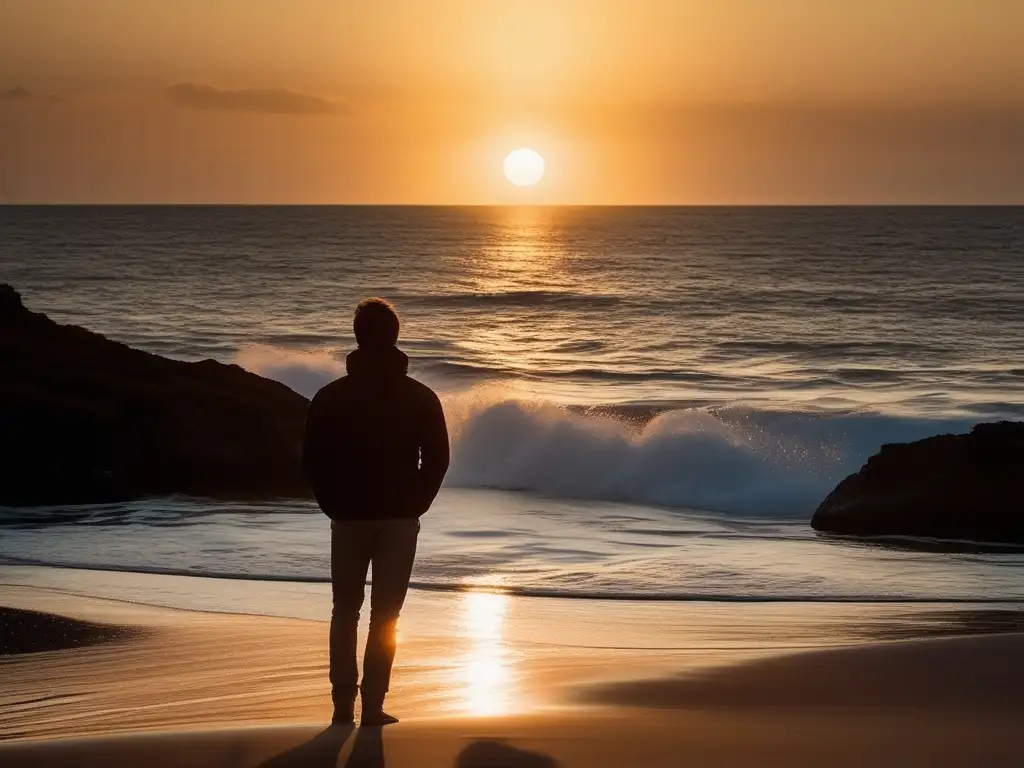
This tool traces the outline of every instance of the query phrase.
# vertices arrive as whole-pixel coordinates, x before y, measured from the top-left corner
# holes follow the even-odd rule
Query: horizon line
[[[849,208],[1024,208],[1024,201],[1016,202],[949,202],[807,203],[374,203],[369,203],[233,202],[0,202],[0,208],[553,208],[682,208],[705,209],[768,208],[782,209],[805,208],[838,209]]]

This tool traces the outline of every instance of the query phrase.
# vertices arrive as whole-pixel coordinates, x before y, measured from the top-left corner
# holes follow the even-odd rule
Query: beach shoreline
[[[943,632],[932,619],[910,623],[890,606],[730,607],[604,604],[488,595],[411,594],[391,703],[404,722],[383,734],[389,765],[461,766],[499,742],[513,750],[494,765],[544,765],[515,755],[533,753],[565,765],[678,764],[684,754],[710,765],[738,765],[768,753],[791,765],[833,764],[968,765],[983,753],[989,765],[1012,764],[1011,736],[1024,708],[1024,633],[975,634],[1019,627],[1006,619],[986,625],[977,614],[951,611]],[[53,585],[60,576],[89,591],[88,572],[47,573],[50,586],[16,584],[9,568],[0,583],[0,602],[6,609],[58,616],[65,631],[81,624],[118,630],[93,641],[0,656],[0,760],[6,765],[112,765],[144,760],[149,765],[300,765],[312,750],[335,749],[333,765],[380,765],[376,756],[360,756],[352,734],[323,733],[329,714],[325,621],[172,608],[77,594]],[[186,587],[174,577],[149,577],[143,586],[154,597]],[[963,637],[911,639],[935,634],[959,634]]]

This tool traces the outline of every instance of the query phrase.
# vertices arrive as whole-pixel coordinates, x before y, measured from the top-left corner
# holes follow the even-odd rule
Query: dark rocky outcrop
[[[193,363],[171,360],[123,345],[81,328],[57,324],[44,315],[28,312],[14,288],[3,284],[0,295],[0,505],[80,504],[131,499],[143,496],[178,494],[226,498],[264,498],[309,496],[299,465],[307,400],[284,385],[212,360]]]
[[[983,542],[1024,544],[1024,422],[1003,422],[978,425],[967,435],[942,435],[908,444],[886,445],[855,474],[842,481],[822,503],[812,519],[812,526],[819,531],[864,536],[910,536]]]

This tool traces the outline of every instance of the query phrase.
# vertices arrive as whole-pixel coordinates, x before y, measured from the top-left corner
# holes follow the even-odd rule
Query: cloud
[[[185,108],[283,115],[323,115],[336,114],[346,111],[346,105],[315,96],[282,89],[248,89],[236,90],[220,89],[212,86],[186,82],[168,86],[163,93],[174,104]]]
[[[62,104],[66,101],[62,96],[41,94],[32,91],[20,86],[16,86],[5,90],[0,90],[0,102],[10,104]]]
[[[33,96],[32,92],[22,87],[14,87],[0,93],[0,96],[6,101],[13,101],[22,102],[32,100]]]

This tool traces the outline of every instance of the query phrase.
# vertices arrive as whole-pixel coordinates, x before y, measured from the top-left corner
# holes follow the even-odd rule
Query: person
[[[347,375],[323,387],[309,405],[303,450],[305,476],[322,511],[331,519],[331,568],[333,607],[330,629],[330,674],[335,724],[353,723],[356,694],[361,693],[363,725],[383,725],[398,721],[382,710],[396,651],[397,621],[407,593],[422,517],[434,501],[449,465],[449,441],[441,402],[429,387],[408,377],[408,357],[396,347],[401,323],[394,308],[381,298],[363,300],[356,309],[353,327],[358,348],[346,356]],[[364,656],[362,683],[358,686],[357,629],[367,575],[372,563],[369,633]]]

